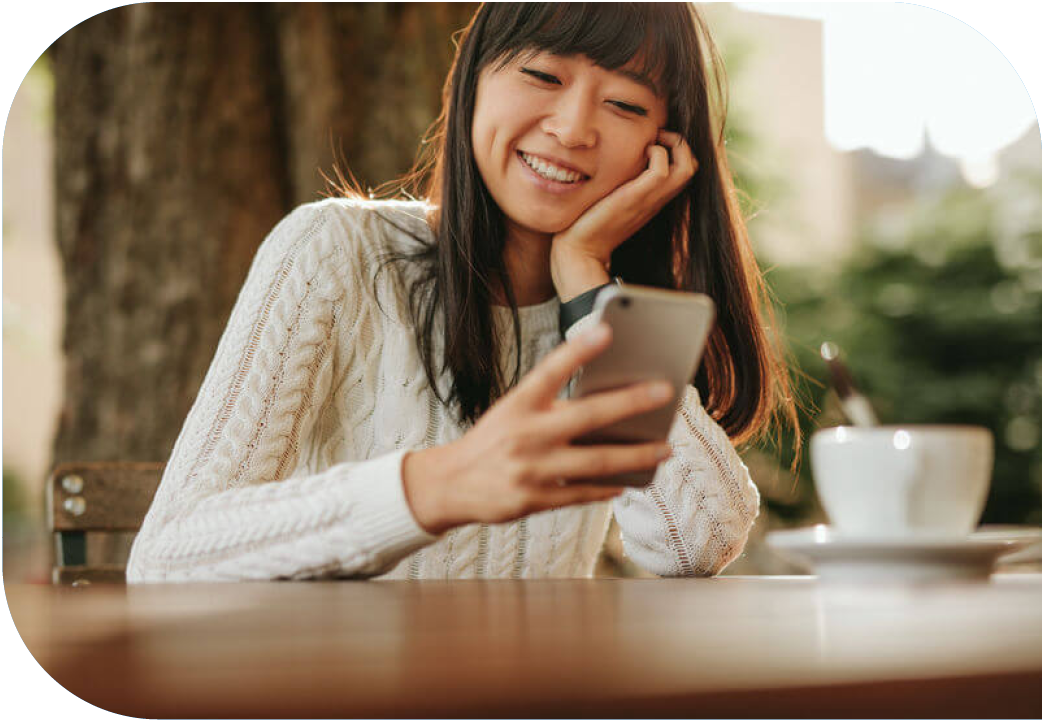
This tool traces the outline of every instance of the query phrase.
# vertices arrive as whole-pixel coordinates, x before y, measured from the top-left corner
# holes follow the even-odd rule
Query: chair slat
[[[55,556],[58,563],[63,566],[82,566],[87,564],[87,540],[85,531],[59,531],[54,533],[55,537]]]
[[[162,477],[164,463],[146,462],[71,462],[57,465],[48,482],[51,526],[53,531],[135,531],[139,530]]]

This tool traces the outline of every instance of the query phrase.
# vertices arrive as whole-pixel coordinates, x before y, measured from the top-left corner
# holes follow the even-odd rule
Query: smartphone
[[[665,379],[674,386],[674,396],[672,402],[647,412],[632,416],[572,440],[575,445],[642,443],[667,439],[688,385],[692,383],[716,316],[715,303],[705,294],[660,289],[630,284],[615,284],[598,292],[592,312],[596,319],[612,326],[612,344],[601,354],[581,368],[573,379],[571,397],[577,398],[650,380]],[[597,479],[600,484],[644,487],[652,481],[656,469]]]

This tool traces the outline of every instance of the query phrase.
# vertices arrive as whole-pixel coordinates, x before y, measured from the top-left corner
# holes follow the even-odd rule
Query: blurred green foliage
[[[805,439],[818,427],[840,424],[843,418],[820,411],[837,405],[817,350],[825,339],[839,343],[857,384],[872,402],[882,423],[943,423],[976,424],[990,428],[995,435],[995,469],[990,493],[982,523],[1042,523],[1042,174],[1020,174],[982,191],[961,186],[908,205],[905,209],[877,217],[862,233],[856,254],[834,271],[821,267],[776,268],[768,275],[788,341],[803,374],[800,393],[810,401],[800,417]],[[797,517],[808,508],[806,491],[791,502],[768,501],[768,509],[784,517]],[[793,456],[790,432],[779,459],[786,467]],[[800,468],[800,485],[813,487],[808,460]]]
[[[4,525],[9,529],[13,526],[22,522],[27,512],[27,497],[21,480],[11,469],[5,466],[2,473],[2,513]]]

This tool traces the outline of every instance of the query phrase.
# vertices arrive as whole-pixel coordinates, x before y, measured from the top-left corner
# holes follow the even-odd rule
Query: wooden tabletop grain
[[[865,586],[824,584],[811,577],[736,577],[696,580],[575,580],[257,583],[172,586],[6,587],[15,627],[38,662],[69,691],[106,710],[139,717],[753,717],[1038,717],[1042,712],[1042,575],[998,575],[982,583]]]

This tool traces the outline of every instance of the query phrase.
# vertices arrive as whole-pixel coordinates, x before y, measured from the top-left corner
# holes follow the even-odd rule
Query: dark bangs
[[[691,107],[695,94],[689,86],[692,64],[698,61],[699,47],[688,47],[692,36],[675,30],[691,23],[691,9],[687,3],[491,3],[486,6],[489,13],[482,44],[478,49],[478,70],[494,62],[500,69],[516,58],[542,51],[564,56],[584,55],[601,67],[615,71],[634,60],[635,79],[646,84],[668,103],[669,112],[668,127],[686,127],[690,120]]]

